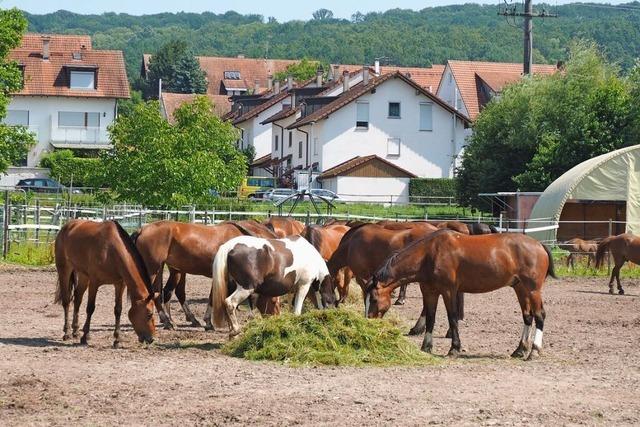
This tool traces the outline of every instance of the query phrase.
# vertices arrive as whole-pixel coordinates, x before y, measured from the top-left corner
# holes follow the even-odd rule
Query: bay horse
[[[219,247],[228,240],[241,235],[253,235],[258,232],[265,236],[274,237],[273,233],[261,224],[249,220],[246,226],[233,222],[226,222],[213,226],[172,221],[157,221],[143,226],[136,235],[135,243],[150,274],[151,281],[159,291],[162,287],[162,275],[165,264],[169,267],[170,277],[164,296],[164,306],[157,298],[156,303],[161,320],[166,328],[173,328],[173,323],[168,308],[172,290],[175,286],[177,296],[187,319],[194,326],[201,326],[187,303],[185,289],[187,273],[211,278],[211,263]],[[276,310],[275,305],[277,301],[261,302],[260,307],[264,307],[268,310]],[[250,231],[247,227],[253,228],[254,232]]]
[[[390,257],[381,268],[376,271],[367,287],[366,300],[367,316],[371,318],[383,316],[390,306],[392,290],[403,283],[419,282],[426,314],[426,331],[421,350],[430,353],[432,349],[432,337],[438,298],[442,294],[446,308],[452,339],[449,355],[456,357],[461,349],[458,327],[458,315],[455,295],[459,292],[470,293],[486,293],[508,286],[514,289],[521,307],[524,323],[522,337],[512,356],[532,359],[538,357],[542,349],[543,328],[546,314],[543,306],[542,289],[547,275],[556,278],[551,254],[548,248],[529,236],[511,233],[470,236],[443,230],[414,243]],[[530,341],[530,331],[534,318],[536,329],[532,347]]]
[[[89,297],[86,309],[87,317],[83,327],[82,344],[88,344],[91,319],[94,311],[98,288],[104,284],[115,284],[115,314],[114,349],[120,346],[120,322],[123,290],[127,289],[131,305],[128,316],[140,342],[151,343],[155,332],[155,324],[153,314],[153,287],[144,263],[128,233],[116,221],[106,221],[101,223],[85,220],[73,220],[62,227],[55,240],[55,261],[58,277],[55,301],[64,307],[64,333],[63,340],[69,340],[69,304],[74,301],[72,332],[74,338],[78,336],[78,313],[85,291],[89,289]]]
[[[566,262],[567,269],[570,265],[572,269],[575,269],[574,261],[576,257],[583,255],[587,255],[587,268],[589,268],[592,260],[595,262],[595,257],[598,246],[598,242],[591,240],[585,240],[578,238],[574,238],[564,242],[558,243],[558,247],[569,252]]]
[[[455,231],[459,233],[468,235],[471,234],[471,231],[466,224],[459,221],[445,221],[436,223],[435,224],[438,229],[449,229]]]
[[[321,226],[315,225],[310,225],[306,227],[300,235],[310,242],[320,254],[325,261],[329,260],[339,245],[342,238],[350,228],[345,225],[331,223],[333,224]],[[353,275],[349,269],[345,267],[336,274],[335,283],[338,290],[339,298],[338,302],[343,303],[348,295],[349,285]]]
[[[272,229],[278,238],[282,238],[290,236],[299,235],[303,230],[305,226],[302,222],[296,220],[290,217],[272,216],[263,222],[263,224]]]
[[[240,333],[240,328],[236,315],[236,309],[239,304],[255,293],[270,297],[278,297],[295,291],[294,313],[300,315],[305,297],[311,288],[315,292],[318,309],[335,306],[335,296],[332,281],[324,261],[316,249],[302,237],[296,236],[280,239],[267,239],[248,236],[241,236],[232,239],[222,245],[215,256],[212,267],[213,275],[209,303],[205,317],[208,322],[212,320],[215,327],[220,328],[227,322],[230,327],[230,338]],[[229,295],[230,282],[235,283],[235,290]]]
[[[612,270],[609,285],[609,293],[614,294],[614,277],[617,283],[618,294],[623,295],[624,291],[620,279],[620,269],[627,260],[640,265],[640,237],[627,233],[605,238],[598,244],[595,259],[595,264],[596,268],[601,268],[606,252],[610,252],[615,264]]]

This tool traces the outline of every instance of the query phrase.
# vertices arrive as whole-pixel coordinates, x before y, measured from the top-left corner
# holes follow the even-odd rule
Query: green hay
[[[349,310],[333,309],[331,310],[313,310],[298,316],[287,314],[252,320],[246,325],[242,334],[225,345],[222,351],[231,356],[254,360],[265,360],[278,361],[295,365],[380,366],[403,365],[422,365],[435,364],[437,359],[420,351],[416,345],[404,337],[398,328],[387,320],[365,319],[362,314]]]

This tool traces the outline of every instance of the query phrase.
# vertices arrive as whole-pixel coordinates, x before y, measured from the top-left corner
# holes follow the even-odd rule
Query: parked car
[[[332,191],[324,189],[312,189],[308,192],[310,193],[314,196],[318,196],[333,202],[341,202],[342,200],[337,194]]]
[[[264,199],[274,202],[278,202],[287,198],[295,194],[296,194],[296,190],[289,188],[277,188],[271,190],[264,195]]]
[[[248,194],[248,199],[253,200],[265,200],[270,193],[274,189],[265,187],[266,188],[261,188],[257,190],[253,193],[249,195]]]
[[[15,187],[21,190],[37,192],[56,193],[60,193],[65,191],[66,187],[54,180],[49,178],[31,178],[27,179],[23,179],[18,182]]]

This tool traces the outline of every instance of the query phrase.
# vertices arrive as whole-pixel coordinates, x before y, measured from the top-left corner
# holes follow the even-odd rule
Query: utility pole
[[[505,6],[499,10],[498,15],[504,16],[508,19],[511,17],[523,17],[524,47],[523,72],[526,75],[530,75],[533,61],[532,57],[533,45],[533,18],[554,18],[558,16],[557,14],[553,14],[546,11],[544,9],[540,12],[534,12],[533,7],[532,0],[524,0],[524,9],[519,12],[517,5],[510,5],[505,2]]]

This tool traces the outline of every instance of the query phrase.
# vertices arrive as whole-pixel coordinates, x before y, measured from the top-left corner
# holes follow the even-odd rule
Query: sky
[[[266,17],[273,16],[281,22],[296,19],[309,20],[314,10],[325,8],[332,10],[336,18],[350,18],[353,13],[357,11],[364,13],[375,11],[383,11],[393,8],[401,8],[418,10],[428,7],[467,3],[471,0],[398,0],[394,1],[382,0],[365,0],[358,2],[348,2],[344,0],[324,0],[320,2],[309,1],[259,0],[240,0],[235,2],[215,0],[106,0],[98,1],[76,0],[0,0],[0,8],[17,7],[30,13],[38,14],[49,13],[61,9],[84,14],[99,14],[105,12],[129,13],[135,15],[150,14],[164,12],[194,12],[198,13],[206,11],[221,13],[232,10],[242,14],[259,14]],[[603,3],[620,4],[628,1],[622,0],[591,0],[592,3]],[[565,0],[546,0],[551,4],[564,4],[572,2]],[[498,4],[498,0],[492,1],[481,1],[476,3]]]

